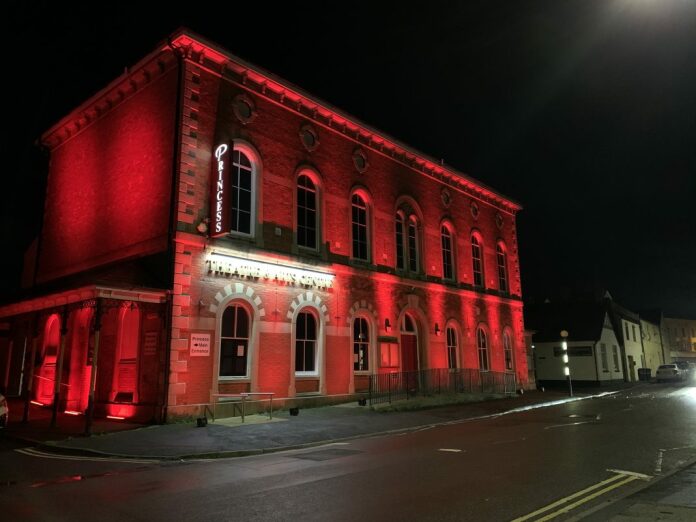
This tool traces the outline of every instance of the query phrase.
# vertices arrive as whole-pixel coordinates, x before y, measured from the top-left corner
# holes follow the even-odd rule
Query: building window
[[[418,242],[417,225],[414,218],[410,218],[408,224],[408,252],[409,270],[412,272],[418,272]]]
[[[318,215],[317,188],[315,184],[308,175],[303,174],[298,177],[297,188],[297,242],[298,246],[316,250],[318,243]]]
[[[222,318],[220,341],[220,354],[219,377],[248,377],[250,319],[246,308],[238,304],[234,304],[227,307],[224,312]]]
[[[489,371],[489,365],[488,340],[487,335],[485,331],[481,326],[477,330],[477,344],[479,364],[479,369],[482,371]]]
[[[602,368],[603,371],[608,372],[608,362],[606,345],[605,343],[601,343],[600,348],[600,352]]]
[[[447,342],[448,368],[453,369],[458,368],[457,361],[458,342],[456,330],[451,327],[446,328]]]
[[[405,269],[404,237],[404,228],[403,217],[397,213],[395,221],[395,228],[396,250],[396,267],[399,269]]]
[[[614,371],[617,372],[619,371],[619,355],[618,348],[616,345],[612,345],[613,361],[614,367]]]
[[[635,342],[637,341],[636,334],[636,329],[635,325],[632,325],[632,327],[633,341]]]
[[[363,318],[355,318],[353,325],[353,359],[354,371],[369,371],[369,328],[367,320]]]
[[[624,322],[625,330],[625,340],[630,340],[629,331],[629,326],[627,322]]]
[[[236,149],[233,152],[233,158],[231,173],[231,191],[232,195],[231,210],[231,232],[246,235],[252,235],[253,225],[254,190],[253,169],[252,164],[248,157],[244,153]]]
[[[396,265],[398,269],[406,269],[413,273],[418,273],[420,268],[419,257],[419,252],[420,244],[418,220],[414,214],[408,214],[402,211],[397,211],[395,218]]]
[[[441,246],[442,252],[443,274],[443,278],[447,280],[454,280],[455,277],[454,272],[454,262],[452,234],[448,226],[441,226]]]
[[[480,239],[476,235],[472,235],[471,239],[472,249],[472,257],[474,286],[480,287],[484,287],[483,259],[482,252],[482,245]]]
[[[369,260],[368,241],[368,207],[364,198],[358,194],[353,194],[351,201],[352,205],[351,217],[352,225],[352,257],[356,259],[367,261]]]
[[[514,371],[514,364],[512,344],[510,333],[506,331],[503,335],[504,358],[505,362],[505,371]]]
[[[497,265],[498,271],[499,289],[501,292],[508,293],[508,283],[507,262],[505,249],[501,243],[498,243],[496,249]]]
[[[308,312],[301,312],[298,316],[296,321],[295,364],[295,371],[298,373],[316,373],[316,367],[317,329],[315,316]]]

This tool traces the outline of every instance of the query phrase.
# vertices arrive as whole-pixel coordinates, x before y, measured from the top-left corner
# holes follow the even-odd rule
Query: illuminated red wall
[[[171,70],[163,76],[146,85],[80,132],[52,150],[48,181],[40,251],[38,281],[45,281],[123,259],[160,252],[166,250],[171,187],[177,77],[176,70]]]

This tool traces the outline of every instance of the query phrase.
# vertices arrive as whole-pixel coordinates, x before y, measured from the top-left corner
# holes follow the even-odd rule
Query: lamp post
[[[570,373],[569,361],[567,339],[569,334],[567,330],[562,330],[560,333],[562,340],[561,344],[563,352],[564,373],[567,379],[568,384],[569,396],[571,397],[573,396],[571,376]]]

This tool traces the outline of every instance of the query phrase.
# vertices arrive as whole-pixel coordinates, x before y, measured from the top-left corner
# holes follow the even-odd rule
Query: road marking
[[[629,476],[634,476],[637,478],[644,480],[649,480],[653,478],[649,475],[630,471],[614,469],[607,469],[607,471],[622,475]]]
[[[570,495],[560,499],[531,513],[515,519],[511,522],[523,522],[563,505],[575,499],[600,488],[602,488],[597,492],[576,502],[576,503],[566,506],[562,509],[536,521],[547,520],[570,510],[577,506],[613,489],[634,480],[638,480],[638,477],[624,475],[618,473],[609,478]]]
[[[655,470],[654,469],[655,474],[661,474],[662,470],[663,455],[666,450],[662,449],[660,449],[658,453],[658,456],[656,461]]]
[[[71,455],[62,455],[45,452],[31,447],[27,448],[15,449],[16,452],[29,456],[40,458],[45,458],[59,460],[88,461],[105,462],[118,462],[123,463],[146,464],[156,463],[160,461],[156,459],[117,458],[103,457],[73,456]]]
[[[592,420],[590,421],[583,421],[571,423],[560,424],[544,427],[544,429],[552,429],[562,427],[575,426],[584,424],[593,423],[596,421]]]
[[[441,452],[449,452],[458,453],[463,451],[461,449],[447,448],[441,448],[437,450]]]

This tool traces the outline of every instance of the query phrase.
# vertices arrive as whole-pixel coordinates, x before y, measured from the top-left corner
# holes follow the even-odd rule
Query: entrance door
[[[38,367],[34,377],[36,383],[34,387],[35,391],[35,400],[45,405],[53,404],[56,373],[56,366],[60,341],[60,319],[56,314],[48,319],[44,336],[43,345],[37,363],[41,365]]]
[[[417,336],[412,334],[402,334],[401,339],[402,363],[402,371],[407,372],[416,371],[418,370],[417,349]]]
[[[635,361],[633,357],[629,355],[628,358],[628,362],[629,378],[630,382],[635,382],[636,378],[635,371]]]

